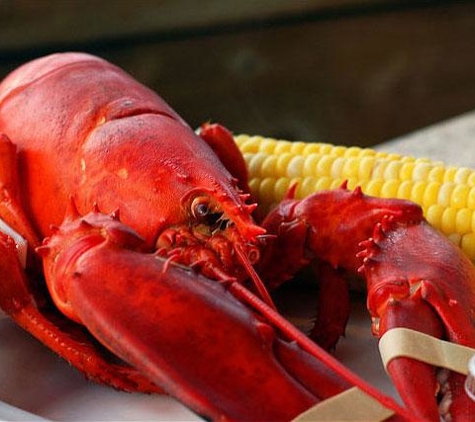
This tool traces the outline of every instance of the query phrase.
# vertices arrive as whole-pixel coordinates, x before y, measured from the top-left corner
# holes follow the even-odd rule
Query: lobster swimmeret
[[[99,58],[79,53],[64,53],[40,58],[17,69],[0,84],[0,217],[28,241],[29,249],[25,269],[20,261],[12,236],[0,234],[0,306],[18,323],[92,379],[129,391],[168,392],[207,418],[237,420],[289,420],[320,401],[356,386],[391,410],[393,420],[409,419],[412,414],[358,378],[291,326],[276,311],[265,286],[274,288],[292,277],[302,267],[319,261],[321,276],[321,303],[338,304],[338,313],[321,305],[313,335],[324,347],[332,347],[345,328],[348,303],[339,270],[362,271],[367,279],[370,311],[380,324],[373,329],[380,335],[393,327],[404,326],[475,348],[475,273],[469,260],[425,222],[419,207],[406,201],[375,199],[345,188],[319,193],[297,202],[291,195],[259,225],[252,217],[255,205],[246,203],[249,197],[245,164],[229,132],[217,125],[204,125],[199,137],[162,99],[116,67]],[[388,367],[407,405],[422,419],[439,419],[436,394],[440,384],[435,368],[408,358],[395,358]],[[442,386],[451,398],[441,414],[461,421],[475,411],[475,407],[463,393],[462,376],[451,372]],[[341,304],[329,295],[341,294]]]

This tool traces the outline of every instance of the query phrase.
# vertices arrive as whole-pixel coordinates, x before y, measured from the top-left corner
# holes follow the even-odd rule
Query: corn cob
[[[234,138],[244,156],[249,170],[251,192],[257,199],[263,212],[267,211],[281,200],[291,185],[298,181],[296,197],[301,198],[320,190],[337,188],[346,180],[350,189],[360,186],[364,193],[375,197],[408,199],[421,205],[428,222],[437,228],[462,249],[471,259],[475,261],[475,170],[463,167],[447,166],[440,162],[388,153],[380,152],[367,148],[335,146],[323,143],[292,142],[256,136],[239,135]]]

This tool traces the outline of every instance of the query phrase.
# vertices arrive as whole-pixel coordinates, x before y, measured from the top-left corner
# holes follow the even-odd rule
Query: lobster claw
[[[155,383],[202,415],[213,418],[252,419],[257,415],[261,419],[290,419],[316,402],[315,396],[287,374],[277,361],[268,358],[274,336],[272,328],[256,320],[251,312],[225,290],[223,286],[166,261],[153,254],[140,252],[140,238],[119,222],[94,211],[86,217],[67,220],[39,251],[43,257],[47,283],[58,307],[68,316],[86,326],[93,336],[117,356],[144,374]],[[262,400],[262,391],[280,391]],[[245,394],[247,398],[245,405],[241,398]]]
[[[338,293],[331,292],[330,296],[320,297],[317,325],[312,334],[318,343],[330,348],[344,332],[348,307],[344,294],[345,285],[336,278],[341,272],[353,274],[358,271],[365,276],[368,293],[367,304],[373,319],[373,333],[379,337],[395,328],[405,328],[472,349],[475,349],[475,268],[466,256],[455,246],[426,222],[418,205],[404,200],[392,200],[368,197],[358,188],[349,192],[344,184],[341,189],[319,192],[302,200],[294,200],[292,188],[285,200],[267,216],[262,225],[277,238],[263,255],[261,272],[277,287],[301,266],[306,265],[312,260],[325,264],[324,271],[335,270],[331,283]],[[470,420],[475,413],[475,405],[464,392],[465,375],[451,371],[441,371],[433,365],[407,356],[398,356],[390,360],[387,367],[401,397],[411,411],[421,419],[438,420],[442,418],[457,420]],[[326,294],[328,289],[324,283],[321,293]],[[332,311],[338,306],[340,313]]]
[[[423,221],[415,223],[401,223],[389,218],[376,225],[372,238],[361,243],[364,249],[359,255],[365,260],[362,269],[366,277],[368,288],[368,306],[373,318],[373,332],[379,337],[394,328],[406,328],[475,349],[475,268],[466,256],[427,223]],[[404,402],[421,417],[433,420],[445,419],[468,420],[475,414],[475,404],[464,392],[465,375],[437,368],[428,363],[401,355],[389,361],[387,369],[395,383]],[[439,263],[434,266],[434,258]]]
[[[250,419],[259,405],[260,394],[254,388],[266,390],[278,385],[281,392],[261,416],[277,420],[281,405],[288,410],[287,418],[299,413],[314,403],[316,398],[290,378],[285,379],[277,362],[269,362],[267,355],[272,343],[272,330],[253,321],[238,301],[233,301],[220,285],[173,266],[164,271],[164,262],[159,258],[130,251],[101,250],[93,257],[95,266],[79,267],[69,290],[70,302],[81,321],[97,339],[115,354],[147,376],[167,392],[205,416],[216,418],[224,414],[233,419]],[[243,392],[237,385],[247,386],[249,398],[246,404],[252,413],[246,414],[241,401]],[[253,361],[247,360],[244,351],[252,353]]]
[[[140,237],[117,220],[94,211],[83,217],[66,220],[40,250],[43,259],[47,283],[57,306],[71,318],[84,325],[101,344],[164,390],[206,417],[215,420],[290,420],[321,400],[346,391],[359,382],[356,376],[343,374],[344,366],[335,361],[334,371],[326,365],[330,359],[322,349],[323,362],[316,358],[295,343],[279,337],[265,314],[259,316],[233,295],[245,297],[247,289],[234,281],[226,281],[227,286],[194,273],[190,270],[168,262],[155,254],[142,252]],[[368,386],[368,391],[378,400],[385,401],[397,421],[405,412],[390,399]],[[267,306],[268,313],[276,312]]]

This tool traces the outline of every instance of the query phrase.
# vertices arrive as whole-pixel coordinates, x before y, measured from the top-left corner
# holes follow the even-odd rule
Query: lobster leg
[[[348,320],[350,309],[350,299],[348,285],[343,273],[337,269],[331,268],[328,264],[320,263],[311,263],[312,272],[318,280],[318,288],[319,286],[316,321],[319,323],[314,324],[309,336],[317,342],[322,347],[327,350],[333,349],[342,335],[343,337]],[[339,301],[335,307],[335,297]]]

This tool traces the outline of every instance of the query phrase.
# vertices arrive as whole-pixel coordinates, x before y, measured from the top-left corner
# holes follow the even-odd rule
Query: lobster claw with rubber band
[[[367,280],[369,308],[375,322],[373,329],[377,336],[400,326],[470,348],[475,347],[475,272],[469,259],[425,221],[419,206],[404,200],[373,198],[345,187],[313,194],[300,201],[293,198],[293,191],[262,220],[254,216],[245,161],[230,132],[218,125],[205,125],[198,135],[159,96],[110,63],[85,53],[62,53],[34,60],[11,73],[0,85],[0,216],[10,229],[0,235],[0,306],[20,325],[91,379],[124,390],[170,394],[202,416],[214,420],[291,420],[308,411],[322,419],[344,408],[345,395],[377,412],[376,419],[409,420],[415,416],[422,420],[464,420],[475,413],[475,404],[463,393],[463,376],[452,371],[442,380],[435,366],[402,356],[392,359],[387,367],[405,401],[405,407],[362,380],[323,349],[332,347],[343,332],[349,307],[341,271],[361,272]],[[290,279],[299,269],[320,263],[320,305],[312,340],[281,316],[272,301],[272,289]],[[27,258],[19,258],[18,238],[27,240]],[[333,294],[342,297],[338,311],[322,305],[335,302]],[[444,397],[440,414],[437,402]]]

